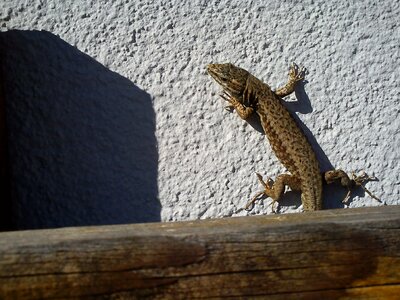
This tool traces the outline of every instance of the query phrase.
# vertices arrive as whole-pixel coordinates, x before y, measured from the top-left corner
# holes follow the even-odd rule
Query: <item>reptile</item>
[[[282,174],[277,176],[275,181],[269,178],[265,182],[260,174],[256,174],[264,190],[256,194],[244,209],[248,209],[261,196],[266,196],[272,198],[272,204],[280,199],[287,185],[291,190],[301,192],[301,200],[304,211],[320,210],[323,206],[322,199],[323,179],[328,184],[337,182],[347,189],[347,193],[342,202],[346,203],[350,197],[351,191],[355,186],[361,186],[372,198],[380,200],[363,186],[364,182],[377,179],[369,176],[365,172],[357,177],[353,171],[351,179],[348,174],[342,170],[338,169],[321,173],[316,155],[310,143],[302,130],[298,125],[294,118],[284,105],[284,98],[293,92],[297,83],[305,79],[306,68],[301,68],[293,62],[289,69],[289,78],[287,83],[274,91],[266,84],[245,70],[230,63],[207,65],[207,71],[223,89],[221,97],[228,102],[227,109],[235,110],[240,117],[246,121],[254,112],[258,114],[263,129],[276,156],[289,172],[291,174]]]

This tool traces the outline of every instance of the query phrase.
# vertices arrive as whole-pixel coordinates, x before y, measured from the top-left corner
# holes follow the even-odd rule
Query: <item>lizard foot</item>
[[[360,187],[372,198],[378,201],[378,202],[382,202],[381,201],[378,197],[373,194],[363,185],[365,182],[372,181],[377,181],[378,179],[374,176],[368,176],[365,171],[362,171],[362,172],[360,176],[356,176],[355,172],[352,172],[352,181],[353,181],[355,185]]]
[[[264,188],[264,190],[257,193],[246,205],[244,209],[248,211],[250,210],[249,208],[254,205],[254,203],[258,200],[260,196],[267,196],[270,194],[274,181],[269,177],[267,177],[267,181],[265,183],[262,177],[259,173],[256,173],[258,179],[261,184]],[[276,212],[274,208],[274,203],[278,201],[274,200],[266,207],[272,205],[272,210],[274,214]]]
[[[220,95],[226,102],[227,100],[228,104],[225,108],[227,110],[231,112],[235,109],[237,113],[243,120],[247,120],[254,111],[253,107],[248,107],[244,106],[241,102],[231,95],[226,91],[225,91]]]
[[[325,173],[325,179],[328,184],[335,182],[338,182],[344,187],[348,190],[346,195],[342,201],[342,203],[348,203],[351,193],[352,189],[356,186],[360,187],[369,195],[374,199],[381,202],[379,198],[372,194],[364,185],[364,183],[370,181],[377,180],[377,178],[369,176],[363,171],[359,177],[353,171],[351,174],[351,178],[342,170],[332,170]]]
[[[301,81],[304,80],[307,70],[303,67],[299,67],[296,63],[292,62],[289,69],[289,80],[295,82]]]
[[[221,98],[229,103],[226,107],[225,105],[225,110],[230,111],[228,112],[233,112],[233,111],[235,107],[232,103],[231,96],[225,91],[223,91],[220,95]]]

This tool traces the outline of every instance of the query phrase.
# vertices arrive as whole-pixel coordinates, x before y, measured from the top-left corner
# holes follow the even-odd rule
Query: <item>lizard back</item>
[[[248,76],[246,89],[243,95],[248,98],[245,102],[251,103],[259,117],[263,128],[271,146],[277,157],[292,175],[299,179],[301,183],[302,201],[305,210],[309,210],[322,209],[322,179],[318,162],[315,154],[311,146],[304,133],[298,125],[292,115],[282,103],[282,99],[275,94],[269,86],[250,74]]]

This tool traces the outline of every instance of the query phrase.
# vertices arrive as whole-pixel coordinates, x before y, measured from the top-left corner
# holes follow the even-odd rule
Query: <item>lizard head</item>
[[[245,70],[241,68],[235,66],[229,63],[223,64],[211,64],[207,65],[207,70],[210,75],[222,86],[225,91],[232,95],[241,95],[246,87],[247,80],[249,73]]]

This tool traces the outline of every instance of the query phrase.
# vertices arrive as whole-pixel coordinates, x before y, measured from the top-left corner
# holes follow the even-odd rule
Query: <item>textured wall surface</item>
[[[167,221],[271,213],[270,199],[258,202],[252,211],[236,213],[260,188],[254,172],[274,177],[285,170],[275,157],[262,133],[233,113],[225,112],[223,100],[218,97],[219,87],[205,72],[206,63],[230,62],[245,68],[274,88],[286,83],[288,64],[293,61],[308,67],[307,81],[287,98],[287,107],[296,114],[318,155],[322,171],[333,167],[351,171],[364,170],[380,180],[366,184],[386,205],[398,204],[400,189],[400,151],[399,116],[400,88],[399,49],[400,33],[398,20],[400,5],[398,1],[304,1],[300,4],[293,1],[186,1],[72,1],[68,4],[57,1],[25,1],[13,0],[0,3],[1,46],[6,76],[11,159],[16,201],[13,212],[20,228],[150,221]],[[326,208],[347,207],[340,202],[346,191],[337,186],[325,188],[324,199]],[[288,192],[280,203],[279,213],[301,211],[299,194]],[[351,207],[381,205],[358,188],[347,205]]]

